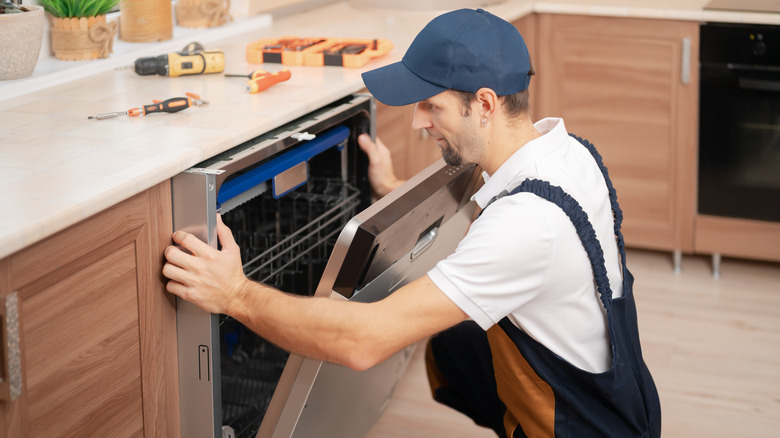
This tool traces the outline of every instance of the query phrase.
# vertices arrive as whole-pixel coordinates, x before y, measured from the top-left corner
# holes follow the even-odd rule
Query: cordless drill
[[[199,43],[190,43],[180,52],[174,52],[153,57],[146,57],[137,59],[134,64],[134,71],[140,75],[157,75],[173,77],[184,75],[206,74],[211,73],[218,73],[224,71],[225,60],[223,51],[219,50],[206,51]]]

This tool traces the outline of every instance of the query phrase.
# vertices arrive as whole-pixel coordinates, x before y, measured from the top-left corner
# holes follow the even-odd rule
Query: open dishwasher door
[[[439,261],[453,252],[470,225],[476,206],[470,200],[479,179],[475,165],[450,166],[439,160],[394,191],[354,217],[341,232],[331,254],[315,295],[364,302],[378,301],[409,282],[421,277]],[[414,350],[414,345],[396,353],[387,360],[366,371],[358,372],[342,366],[293,355],[289,359],[258,432],[257,437],[338,438],[362,437],[368,432],[389,402],[396,386],[405,370]]]

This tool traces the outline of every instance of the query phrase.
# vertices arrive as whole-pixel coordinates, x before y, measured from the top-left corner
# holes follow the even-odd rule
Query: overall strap
[[[586,252],[592,268],[597,289],[601,300],[608,313],[610,312],[612,303],[612,293],[607,275],[604,258],[603,251],[586,213],[576,200],[559,187],[553,185],[546,181],[531,179],[526,179],[517,187],[508,194],[512,195],[521,192],[530,192],[557,205],[570,219]]]
[[[614,230],[617,241],[623,271],[625,272],[626,268],[626,262],[625,245],[623,236],[621,230],[623,215],[617,200],[616,191],[609,177],[607,168],[604,166],[602,158],[596,149],[594,145],[587,140],[569,132],[569,135],[580,143],[590,152],[601,171],[607,185],[610,202],[614,217]]]
[[[593,270],[598,292],[605,308],[608,312],[611,307],[612,293],[606,271],[603,251],[587,215],[578,202],[559,187],[540,180],[527,179],[510,192],[503,191],[491,199],[479,214],[481,215],[490,204],[504,196],[522,192],[530,192],[557,205],[565,212],[572,222],[587,254]],[[617,195],[601,156],[593,145],[588,141],[570,133],[569,135],[580,143],[590,152],[603,175],[607,188],[614,219],[614,232],[616,237],[622,270],[627,273],[626,262],[625,244],[621,230],[623,215],[617,200]]]

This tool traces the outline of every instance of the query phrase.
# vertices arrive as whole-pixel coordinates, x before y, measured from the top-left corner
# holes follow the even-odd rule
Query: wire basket
[[[288,292],[312,296],[324,270],[331,252],[341,230],[356,213],[360,203],[359,190],[337,178],[312,178],[308,184],[276,200],[267,192],[224,214],[223,219],[233,232],[236,240],[241,249],[244,271],[248,278]],[[228,424],[233,428],[237,438],[254,437],[270,402],[288,358],[288,353],[256,335],[233,318],[222,315],[220,319],[223,424]]]

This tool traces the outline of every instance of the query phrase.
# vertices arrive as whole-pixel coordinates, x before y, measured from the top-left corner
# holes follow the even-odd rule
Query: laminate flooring
[[[681,274],[673,274],[671,254],[637,250],[628,250],[628,266],[635,277],[634,293],[637,301],[640,332],[644,356],[658,387],[662,405],[662,431],[665,438],[686,437],[730,438],[737,437],[766,438],[780,437],[780,264],[723,258],[720,279],[713,278],[709,256],[684,256]],[[392,401],[366,438],[409,438],[426,437],[469,438],[496,437],[492,431],[477,426],[465,416],[432,400],[428,388],[423,359],[424,349],[422,343],[417,348],[407,371],[396,390]]]

